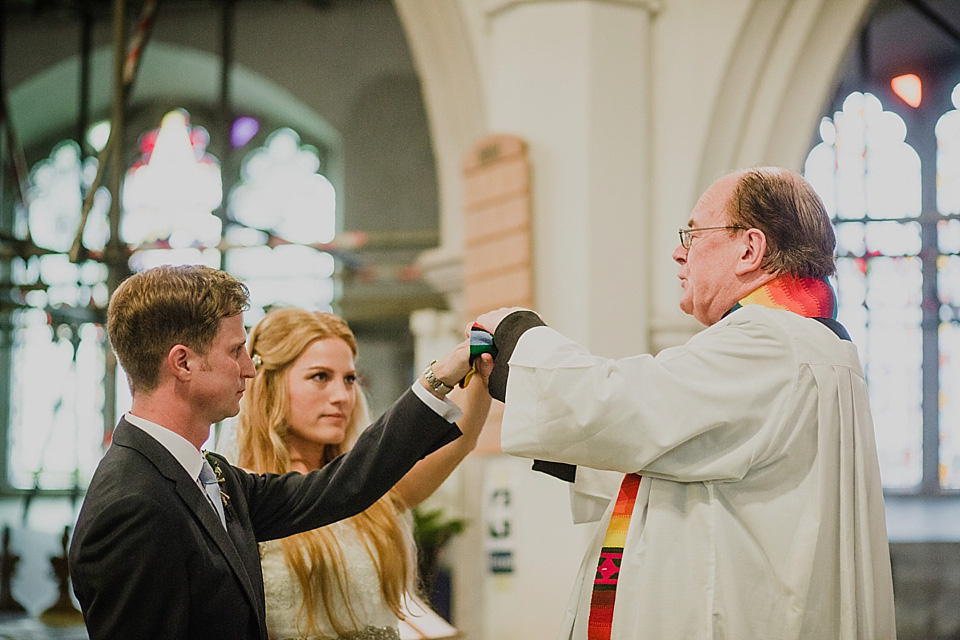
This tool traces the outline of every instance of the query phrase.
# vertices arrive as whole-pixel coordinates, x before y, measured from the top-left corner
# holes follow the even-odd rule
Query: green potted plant
[[[443,550],[451,538],[463,532],[466,526],[466,520],[459,518],[446,518],[442,508],[429,509],[413,508],[412,513],[414,524],[413,534],[418,550],[418,570],[424,594],[429,598],[431,606],[443,615],[445,607],[437,599],[434,591],[441,568],[441,556]]]

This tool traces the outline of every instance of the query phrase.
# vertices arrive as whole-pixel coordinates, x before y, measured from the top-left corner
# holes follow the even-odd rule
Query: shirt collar
[[[137,427],[152,437],[168,450],[194,480],[198,478],[204,461],[203,454],[195,448],[193,444],[178,434],[167,428],[127,412],[124,417],[127,422]]]

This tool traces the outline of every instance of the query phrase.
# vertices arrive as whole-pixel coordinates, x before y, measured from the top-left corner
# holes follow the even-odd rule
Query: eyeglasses
[[[720,226],[716,227],[688,228],[678,229],[681,247],[688,251],[691,247],[694,233],[716,230],[731,229],[745,230],[748,228],[741,226]]]

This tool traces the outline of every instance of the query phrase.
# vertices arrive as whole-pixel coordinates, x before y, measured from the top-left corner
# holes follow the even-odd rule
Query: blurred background
[[[105,340],[104,313],[111,290],[129,273],[162,263],[201,263],[226,269],[249,284],[252,297],[248,325],[275,305],[295,305],[341,313],[358,336],[360,376],[376,413],[385,409],[432,359],[458,342],[467,322],[480,312],[506,305],[534,306],[554,326],[603,356],[619,357],[681,343],[701,327],[676,308],[679,289],[670,255],[698,194],[723,172],[762,163],[800,170],[818,189],[836,223],[841,314],[866,364],[885,487],[900,639],[960,639],[960,29],[960,1],[943,0],[7,0],[0,5],[0,485],[0,638],[85,637],[76,623],[61,557],[87,483],[130,397]],[[429,504],[450,537],[430,554],[439,566],[432,604],[469,639],[554,638],[592,525],[571,525],[565,487],[500,452],[496,406],[480,445]]]

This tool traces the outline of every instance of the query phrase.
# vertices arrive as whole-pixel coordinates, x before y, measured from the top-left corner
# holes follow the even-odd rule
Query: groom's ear
[[[197,355],[193,350],[186,346],[181,344],[177,344],[170,349],[166,357],[162,363],[162,366],[168,373],[181,382],[189,382],[193,373],[199,365],[199,359]]]

